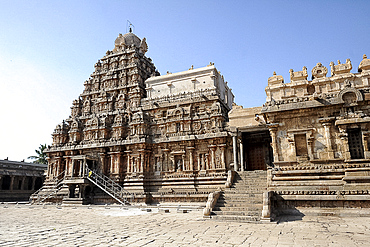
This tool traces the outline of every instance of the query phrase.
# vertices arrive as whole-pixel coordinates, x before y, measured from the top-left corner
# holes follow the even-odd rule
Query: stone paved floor
[[[188,213],[176,213],[176,209],[171,209],[170,213],[158,212],[157,208],[150,212],[145,212],[138,209],[107,208],[95,206],[88,208],[87,206],[74,208],[68,207],[58,208],[54,205],[43,206],[13,205],[0,204],[0,246],[347,246],[369,246],[370,236],[370,217],[348,217],[342,218],[331,216],[305,216],[302,220],[298,220],[293,217],[282,217],[278,224],[261,224],[207,221],[201,220],[201,211],[192,211]]]

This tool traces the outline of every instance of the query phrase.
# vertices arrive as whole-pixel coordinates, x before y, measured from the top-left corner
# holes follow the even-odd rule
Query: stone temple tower
[[[65,191],[64,196],[61,188],[59,193],[64,202],[85,203],[107,202],[105,192],[117,200],[117,191],[132,195],[136,201],[161,201],[182,200],[205,201],[209,193],[225,183],[232,162],[231,147],[231,137],[226,129],[227,113],[231,108],[234,97],[222,76],[212,63],[206,67],[160,76],[150,58],[144,56],[148,49],[145,37],[141,39],[134,34],[130,32],[117,37],[113,50],[107,51],[106,55],[95,64],[95,70],[84,84],[84,90],[73,103],[70,117],[57,126],[52,135],[54,144],[48,149],[49,163],[47,181],[55,186],[55,181],[60,181]],[[105,186],[114,183],[121,187],[110,190]],[[91,178],[102,179],[93,182]]]

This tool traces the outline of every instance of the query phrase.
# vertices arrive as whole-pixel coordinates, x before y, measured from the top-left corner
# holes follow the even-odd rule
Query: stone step
[[[241,193],[239,194],[245,193],[243,194],[248,193],[261,193],[261,194],[268,188],[240,188],[242,189],[238,188],[229,188],[224,190],[225,193]]]
[[[226,215],[243,216],[256,216],[261,214],[256,214],[256,212],[242,211],[212,211],[212,215]]]
[[[225,205],[238,204],[243,204],[241,203],[250,204],[259,204],[263,203],[263,199],[262,197],[260,198],[250,198],[247,200],[237,198],[227,199],[222,198],[217,201],[217,203],[221,203]]]
[[[230,191],[226,191],[219,197],[223,198],[221,197],[251,197],[262,196],[263,194],[263,192],[262,191],[258,193],[251,193],[241,192],[235,191],[237,192]]]
[[[258,216],[244,216],[226,215],[216,215],[211,217],[213,218],[211,219],[215,220],[224,221],[241,222],[259,222],[260,217]]]
[[[226,207],[230,208],[235,207],[252,208],[262,208],[262,202],[220,202],[218,201],[215,206],[216,207],[220,208],[223,207],[227,208]]]
[[[261,213],[262,209],[262,207],[214,207],[213,211],[234,211],[232,212],[239,211],[243,211],[247,212],[251,214],[257,214],[257,215]]]

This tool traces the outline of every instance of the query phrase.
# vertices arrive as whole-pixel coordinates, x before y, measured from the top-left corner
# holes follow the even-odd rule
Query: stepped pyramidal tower
[[[49,162],[47,181],[62,179],[65,194],[56,200],[72,201],[80,203],[102,203],[111,200],[100,188],[87,179],[94,172],[118,184],[137,201],[205,201],[209,193],[226,182],[228,171],[232,165],[232,146],[231,137],[226,128],[228,113],[232,106],[234,97],[223,78],[211,62],[207,67],[197,69],[191,68],[187,71],[160,76],[151,59],[145,56],[148,49],[145,37],[142,40],[130,31],[125,35],[120,34],[115,41],[115,47],[95,64],[95,70],[84,84],[84,90],[73,103],[70,117],[57,126],[53,134],[53,145],[48,149]]]

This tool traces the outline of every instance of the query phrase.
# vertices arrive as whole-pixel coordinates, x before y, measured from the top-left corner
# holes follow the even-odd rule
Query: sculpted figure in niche
[[[355,103],[357,99],[356,94],[352,92],[349,92],[345,93],[342,97],[342,98],[346,105],[347,104]]]

